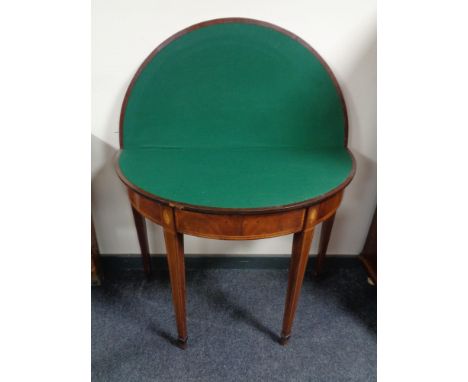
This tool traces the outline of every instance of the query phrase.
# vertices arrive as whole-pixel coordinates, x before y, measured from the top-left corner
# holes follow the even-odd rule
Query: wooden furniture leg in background
[[[335,218],[335,213],[332,216],[322,223],[320,239],[318,253],[315,261],[314,268],[313,272],[314,276],[318,276],[322,274],[324,268],[325,258],[329,242],[333,225]]]
[[[185,303],[186,305],[185,276],[184,253],[183,242],[183,234],[175,232],[170,230],[164,229],[164,236],[166,245],[168,266],[169,269],[172,292],[173,303],[176,317],[178,336],[178,346],[184,349],[186,348],[187,339],[186,312]]]
[[[292,254],[289,269],[288,283],[285,308],[283,320],[283,324],[280,341],[280,344],[285,345],[288,341],[291,335],[291,331],[294,318],[299,298],[305,272],[309,256],[310,249],[314,231],[313,227],[313,223],[315,219],[317,210],[314,209],[309,212],[306,227],[303,231],[295,233],[293,239]]]
[[[101,283],[100,271],[99,250],[93,221],[91,218],[91,276],[91,285],[100,285]]]
[[[145,218],[132,206],[132,210],[136,228],[143,262],[144,271],[147,277],[149,277],[151,273],[151,260],[149,250],[147,231]]]
[[[363,249],[359,257],[361,261],[367,272],[370,279],[374,285],[377,285],[377,208],[376,208],[371,225],[369,229],[365,244]]]

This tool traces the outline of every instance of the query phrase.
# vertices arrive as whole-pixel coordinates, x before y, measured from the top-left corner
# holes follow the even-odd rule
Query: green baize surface
[[[202,206],[224,208],[258,208],[280,206],[304,201],[324,194],[338,186],[348,177],[352,169],[352,160],[344,145],[344,111],[337,91],[329,75],[318,59],[305,47],[288,36],[267,27],[242,23],[226,23],[207,26],[188,33],[168,44],[149,62],[136,81],[129,97],[123,124],[123,150],[119,159],[120,168],[125,177],[136,186],[156,196],[176,202]]]

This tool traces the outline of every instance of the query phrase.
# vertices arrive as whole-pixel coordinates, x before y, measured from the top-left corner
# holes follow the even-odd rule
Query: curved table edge
[[[127,179],[120,168],[119,160],[122,150],[117,151],[113,159],[115,171],[122,182],[133,191],[145,197],[161,204],[183,210],[213,214],[244,214],[273,213],[307,207],[317,204],[331,197],[342,190],[347,187],[354,177],[356,170],[356,160],[349,148],[345,148],[352,160],[352,168],[347,178],[339,185],[326,193],[310,199],[295,203],[285,205],[254,208],[222,208],[189,204],[166,199],[148,192],[140,188]]]
[[[123,136],[124,132],[123,124],[128,103],[131,93],[136,82],[150,61],[163,49],[168,45],[186,34],[198,29],[213,25],[227,23],[241,23],[257,25],[274,30],[285,35],[294,40],[310,51],[310,53],[318,59],[329,75],[339,95],[341,105],[343,109],[345,130],[344,133],[344,145],[348,146],[349,124],[348,112],[343,91],[335,75],[330,66],[315,48],[314,48],[306,41],[294,33],[284,28],[272,23],[252,18],[238,17],[225,17],[212,19],[196,23],[179,31],[166,39],[157,46],[145,59],[140,65],[133,76],[129,85],[125,93],[120,112],[119,121],[119,145],[122,150],[124,146]]]

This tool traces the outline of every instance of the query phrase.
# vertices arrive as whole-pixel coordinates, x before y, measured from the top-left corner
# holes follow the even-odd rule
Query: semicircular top
[[[352,172],[352,158],[346,147],[346,111],[341,93],[327,66],[313,50],[295,36],[269,24],[245,19],[225,19],[200,24],[182,31],[156,49],[140,68],[128,90],[122,111],[120,136],[122,151],[119,158],[120,171],[126,183],[158,198],[184,204],[214,208],[266,208],[293,204],[319,197],[348,181]]]

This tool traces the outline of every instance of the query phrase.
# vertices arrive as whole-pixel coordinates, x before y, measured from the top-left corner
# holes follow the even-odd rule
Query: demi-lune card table
[[[179,346],[185,347],[187,341],[185,275],[183,235],[226,240],[251,240],[294,234],[280,344],[285,344],[289,339],[306,267],[315,225],[323,222],[315,270],[318,274],[322,267],[336,211],[342,199],[344,189],[352,180],[355,170],[353,155],[347,148],[348,123],[345,102],[339,86],[329,67],[314,49],[294,34],[269,23],[244,18],[229,18],[207,21],[187,28],[169,38],[156,48],[138,69],[126,93],[120,116],[120,150],[116,157],[116,171],[128,190],[146,274],[150,273],[151,267],[145,218],[163,227],[177,328]]]

